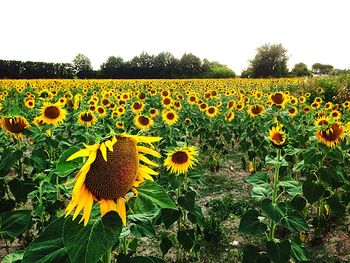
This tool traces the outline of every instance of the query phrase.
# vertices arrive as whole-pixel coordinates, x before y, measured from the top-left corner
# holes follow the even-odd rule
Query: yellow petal
[[[161,158],[161,154],[154,150],[143,146],[137,146],[138,151],[142,153],[149,154],[159,158],[160,156]]]
[[[73,221],[77,217],[79,213],[83,208],[84,207],[88,197],[87,190],[87,188],[86,190],[84,186],[81,191],[81,193],[79,199],[78,204],[73,216]]]
[[[82,165],[81,171],[85,170],[89,170],[91,164],[95,161],[96,157],[97,151],[92,151],[91,154],[90,154],[88,159],[83,166]]]
[[[102,143],[100,146],[100,150],[102,154],[104,160],[107,162],[107,149],[105,143]]]
[[[113,152],[113,142],[109,140],[108,139],[105,143],[105,145],[108,149],[109,151]]]
[[[85,157],[89,156],[91,151],[87,149],[84,149],[80,150],[75,153],[69,157],[66,161],[70,161],[77,158],[81,157]]]
[[[109,210],[108,205],[106,201],[106,200],[103,199],[99,201],[100,207],[100,211],[102,218]]]
[[[115,201],[117,201],[117,211],[122,220],[124,226],[126,226],[126,209],[125,204],[122,198],[119,198]]]
[[[117,213],[117,208],[116,203],[112,200],[106,200],[109,210],[110,211],[116,211]]]
[[[93,204],[93,196],[88,190],[88,196],[85,206],[84,205],[83,215],[82,219],[84,219],[84,226],[86,226],[88,222],[91,212]]]
[[[88,145],[84,144],[84,145],[88,150],[93,151],[97,151],[99,149],[100,145],[101,144]]]
[[[140,154],[138,155],[139,159],[140,160],[146,163],[147,164],[157,167],[159,166],[158,164],[148,159],[146,156]]]
[[[139,165],[139,171],[147,173],[151,175],[157,175],[159,174],[148,167],[143,165]]]

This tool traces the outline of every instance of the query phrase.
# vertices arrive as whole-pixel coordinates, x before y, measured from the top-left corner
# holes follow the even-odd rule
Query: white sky
[[[290,70],[297,62],[304,62],[310,67],[314,63],[330,64],[339,69],[350,68],[350,1],[346,0],[325,1],[321,0],[211,0],[103,0],[97,1],[79,0],[0,0],[0,59],[29,61],[64,62],[71,62],[77,53],[82,53],[88,56],[96,70],[110,56],[121,56],[127,61],[144,51],[150,54],[156,54],[167,50],[179,59],[186,52],[191,52],[202,59],[215,60],[227,65],[239,74],[249,64],[248,60],[253,58],[258,47],[265,43],[281,43],[288,51]]]

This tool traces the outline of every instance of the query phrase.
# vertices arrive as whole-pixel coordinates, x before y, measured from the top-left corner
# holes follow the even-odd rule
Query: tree
[[[156,73],[157,71],[157,76],[161,78],[172,78],[176,76],[176,71],[179,61],[169,52],[160,52],[154,59],[154,69]]]
[[[79,78],[88,78],[92,76],[93,74],[94,73],[92,68],[90,59],[84,55],[80,53],[78,54],[77,54],[73,61],[73,69],[74,67],[75,75]]]
[[[288,70],[287,66],[288,58],[286,54],[287,50],[280,44],[265,44],[258,48],[257,49],[257,53],[253,60],[250,61],[250,66],[252,70],[252,77],[263,77],[261,78],[270,77],[283,77],[288,74]]]
[[[316,63],[312,65],[312,72],[317,75],[323,75],[330,74],[333,69],[333,66],[328,64],[327,64]]]
[[[291,73],[292,73],[293,76],[299,76],[297,77],[305,76],[309,76],[311,73],[308,68],[306,64],[301,62],[296,64],[295,64],[293,68]]]
[[[104,78],[119,78],[123,76],[124,64],[123,58],[120,57],[110,56],[105,63],[103,63],[100,67],[101,76]]]
[[[198,77],[198,76],[202,71],[202,64],[201,59],[191,53],[187,54],[185,53],[180,60],[179,65],[180,72],[181,72],[184,77]]]

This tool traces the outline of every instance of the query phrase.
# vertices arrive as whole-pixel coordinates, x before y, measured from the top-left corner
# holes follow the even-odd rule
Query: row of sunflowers
[[[176,249],[176,261],[181,262],[187,258],[200,258],[199,247],[205,219],[201,208],[196,202],[198,195],[195,187],[205,179],[204,169],[220,167],[230,155],[240,156],[242,168],[250,172],[247,182],[251,185],[254,207],[242,216],[239,228],[241,235],[258,236],[264,245],[254,243],[254,237],[243,251],[241,259],[246,262],[266,261],[287,262],[292,258],[297,261],[308,260],[307,241],[304,237],[310,232],[320,233],[335,218],[341,219],[347,214],[350,197],[349,186],[350,150],[350,101],[335,102],[326,97],[324,88],[317,85],[314,79],[295,78],[291,79],[159,80],[0,80],[0,153],[1,238],[5,240],[9,255],[16,255],[24,262],[111,262],[113,256],[119,262],[163,262],[170,248]],[[158,230],[167,233],[156,239],[164,259],[136,254],[134,247],[140,237],[155,237]],[[24,251],[9,253],[10,243],[15,239],[23,243]]]

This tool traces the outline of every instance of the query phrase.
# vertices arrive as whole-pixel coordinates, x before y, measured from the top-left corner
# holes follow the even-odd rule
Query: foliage
[[[288,58],[286,54],[287,50],[280,44],[265,44],[257,48],[257,52],[253,60],[250,61],[250,67],[252,72],[251,76],[255,78],[274,77],[283,77],[288,74],[288,70],[287,66]]]

